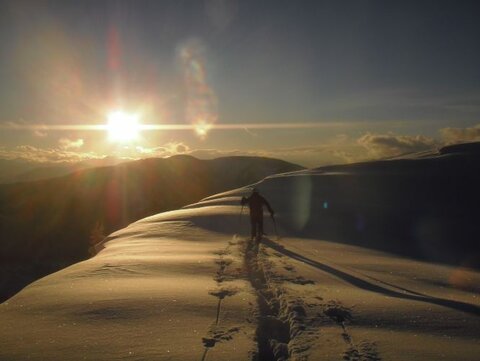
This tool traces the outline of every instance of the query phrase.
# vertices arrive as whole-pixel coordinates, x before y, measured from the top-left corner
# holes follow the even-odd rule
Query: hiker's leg
[[[260,242],[261,239],[263,234],[262,231],[262,225],[261,218],[257,218],[255,219],[256,229],[255,238],[257,242]]]
[[[261,217],[260,219],[259,217],[258,224],[258,228],[257,232],[258,232],[257,234],[260,239],[262,238],[264,234],[263,227],[263,217]]]
[[[252,217],[250,218],[251,226],[251,238],[252,240],[255,239],[257,231],[257,227],[256,220]]]

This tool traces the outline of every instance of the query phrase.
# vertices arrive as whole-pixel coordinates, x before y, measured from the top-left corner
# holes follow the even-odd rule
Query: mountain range
[[[271,174],[300,170],[300,166],[274,159],[251,157],[230,157],[211,160],[200,160],[190,156],[181,155],[163,159],[153,158],[128,162],[112,166],[83,169],[64,176],[36,181],[0,185],[0,256],[2,276],[0,298],[6,298],[34,279],[88,257],[91,244],[101,240],[104,236],[141,218],[157,213],[178,208],[197,201],[205,196],[256,182]]]

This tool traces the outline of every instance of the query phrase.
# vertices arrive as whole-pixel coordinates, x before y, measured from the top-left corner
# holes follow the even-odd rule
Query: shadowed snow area
[[[241,197],[250,193],[249,187],[212,196],[178,211],[167,212],[143,219],[111,235],[99,246],[97,256],[37,281],[0,306],[0,360],[266,360],[476,360],[480,352],[480,274],[477,270],[478,247],[474,231],[478,222],[478,153],[459,152],[335,167],[272,176],[255,185],[275,209],[277,230],[265,214],[266,235],[259,246],[248,241],[249,221],[245,210],[238,205]]]

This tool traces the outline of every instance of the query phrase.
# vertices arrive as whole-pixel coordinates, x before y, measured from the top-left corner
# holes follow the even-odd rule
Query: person
[[[274,216],[274,211],[268,202],[263,196],[259,194],[258,189],[254,188],[251,195],[248,197],[242,197],[241,203],[242,207],[248,204],[250,212],[251,232],[251,240],[255,239],[258,243],[260,241],[263,235],[263,206],[266,206],[272,217]]]

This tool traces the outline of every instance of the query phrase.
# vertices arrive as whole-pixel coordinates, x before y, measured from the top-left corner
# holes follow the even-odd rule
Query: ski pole
[[[279,239],[279,235],[278,234],[276,222],[273,214],[271,214],[271,216],[274,226],[274,228],[277,239]]]
[[[242,203],[241,210],[239,216],[239,229],[240,229],[239,233],[241,233],[242,219],[242,217],[244,205]]]

